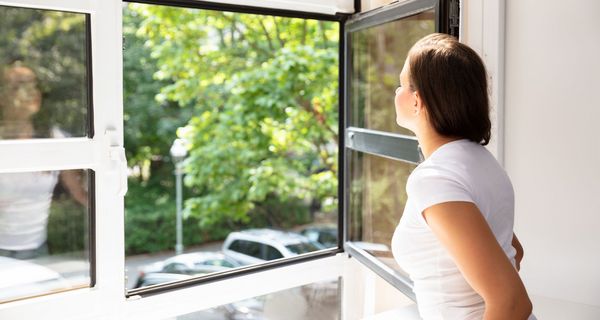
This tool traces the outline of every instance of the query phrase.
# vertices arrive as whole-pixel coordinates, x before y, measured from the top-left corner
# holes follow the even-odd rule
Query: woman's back
[[[511,244],[513,234],[514,212],[514,195],[512,186],[506,173],[485,147],[465,139],[450,142],[441,146],[413,171],[407,183],[408,200],[403,215],[392,240],[392,247],[396,260],[411,276],[421,315],[426,319],[482,319],[484,310],[484,301],[468,284],[450,255],[430,229],[422,214],[423,210],[436,204],[452,201],[461,201],[472,202],[478,207],[491,229],[496,239],[513,265],[516,251]]]

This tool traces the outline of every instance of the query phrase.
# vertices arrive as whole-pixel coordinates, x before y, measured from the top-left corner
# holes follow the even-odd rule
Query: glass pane
[[[93,173],[87,170],[68,170],[60,171],[5,173],[0,174],[0,303],[27,297],[71,289],[90,286],[91,281],[90,268],[88,189]]]
[[[395,90],[399,85],[399,74],[404,64],[409,49],[417,40],[426,35],[435,32],[435,13],[431,10],[396,21],[353,32],[350,36],[351,50],[351,59],[349,99],[350,109],[348,113],[350,126],[360,127],[369,129],[413,135],[410,131],[398,126],[395,121],[396,117],[394,105]]]
[[[341,319],[341,306],[340,286],[341,280],[336,280],[316,283],[277,292],[221,306],[176,317],[177,320],[206,320],[251,319],[308,319],[326,319],[330,320]]]
[[[90,94],[88,86],[87,33],[85,14],[0,6],[0,29],[2,33],[0,40],[0,139],[62,138],[67,137],[82,137],[89,134],[88,109],[88,99]]]
[[[129,288],[165,281],[180,280],[182,275],[196,275],[305,254],[337,246],[338,103],[339,23],[323,21],[131,3],[124,8],[124,95],[125,145],[130,168],[129,189],[125,202],[126,256]],[[226,261],[213,268],[195,268],[206,259]],[[166,272],[164,265],[181,261],[188,269]],[[177,221],[182,221],[181,242],[178,241]],[[182,206],[178,219],[178,198]]]
[[[401,271],[393,258],[391,250],[391,239],[401,217],[407,199],[406,190],[406,182],[415,165],[355,151],[349,151],[350,161],[350,194],[349,209],[350,215],[348,239],[374,256],[380,259],[380,261],[397,270]]]

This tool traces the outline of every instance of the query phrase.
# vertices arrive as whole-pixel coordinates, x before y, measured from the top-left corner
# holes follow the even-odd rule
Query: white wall
[[[514,185],[516,194],[516,232],[525,246],[525,259],[521,273],[530,292],[538,295],[600,307],[600,63],[600,0],[548,1],[524,0],[506,0],[505,99],[505,165]]]

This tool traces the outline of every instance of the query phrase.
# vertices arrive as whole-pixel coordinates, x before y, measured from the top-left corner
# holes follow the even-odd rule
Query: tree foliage
[[[3,34],[0,38],[0,71],[17,60],[34,71],[38,79],[38,84],[42,93],[42,108],[35,116],[34,120],[38,133],[43,137],[48,137],[47,131],[53,126],[58,126],[62,130],[74,136],[85,136],[87,132],[88,120],[88,96],[87,79],[86,23],[84,14],[0,6],[0,29]]]
[[[162,250],[169,247],[173,239],[174,203],[173,166],[169,158],[169,147],[177,135],[188,140],[189,155],[186,164],[186,211],[188,218],[184,240],[187,244],[223,237],[231,230],[243,226],[271,226],[286,227],[308,222],[315,211],[332,212],[337,205],[338,81],[338,58],[339,28],[337,23],[277,17],[137,4],[129,4],[124,11],[124,96],[125,144],[130,168],[140,168],[141,174],[130,177],[130,191],[126,200],[126,249],[128,253]],[[75,135],[83,135],[86,131],[88,110],[86,35],[85,15],[41,10],[0,7],[0,29],[4,31],[0,43],[0,64],[5,66],[17,60],[32,68],[38,77],[44,104],[36,117],[37,127],[45,130],[55,125]],[[71,229],[81,230],[81,225],[62,228],[55,238],[59,239]],[[73,211],[69,203],[58,211]]]
[[[155,101],[144,104],[165,113],[165,107],[175,102],[188,122],[177,133],[187,140],[190,154],[186,162],[186,182],[190,196],[186,203],[186,214],[196,217],[205,228],[225,221],[232,223],[247,223],[254,219],[264,218],[276,227],[289,225],[298,210],[317,210],[330,211],[336,207],[337,181],[338,98],[337,93],[338,61],[338,27],[336,23],[299,19],[131,4],[128,12],[140,22],[135,41],[142,41],[156,67],[153,78],[161,87]],[[159,150],[149,150],[145,157]]]

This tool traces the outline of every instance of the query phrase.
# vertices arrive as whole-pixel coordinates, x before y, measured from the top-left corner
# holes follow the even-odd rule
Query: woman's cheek
[[[403,120],[403,111],[401,108],[401,96],[397,94],[395,97],[395,102],[396,122],[399,126],[402,126]]]

